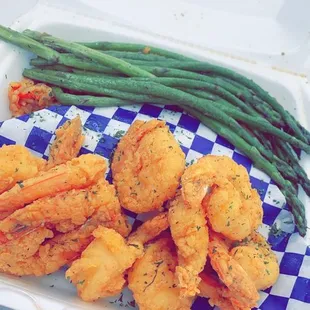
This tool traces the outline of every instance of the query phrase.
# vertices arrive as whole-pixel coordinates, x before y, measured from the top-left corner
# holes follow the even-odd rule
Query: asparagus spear
[[[130,52],[118,51],[114,51],[106,50],[108,51],[103,51],[103,53],[111,56],[126,60],[127,59],[137,60],[150,61],[165,61],[170,59],[163,56],[151,54],[145,54],[142,52]]]
[[[144,69],[158,76],[178,77],[191,79],[195,80],[199,80],[199,85],[203,85],[201,81],[205,82],[205,88],[209,87],[213,92],[218,92],[225,98],[233,102],[239,106],[245,111],[251,114],[257,114],[253,108],[234,96],[241,93],[228,83],[226,82],[221,82],[219,79],[213,78],[199,74],[182,70],[173,69],[157,67],[153,67],[145,66]],[[69,54],[62,54],[65,59],[66,57],[66,63],[71,65],[73,67],[99,72],[107,73],[111,73],[110,68],[103,67],[94,63],[85,61],[81,62],[81,59]],[[269,121],[277,125],[282,125],[282,121],[280,117],[271,110],[270,110],[267,118],[271,120]],[[44,66],[49,64],[45,60],[41,59],[34,59],[29,63],[35,66]],[[191,85],[197,86],[197,83],[192,83]]]
[[[138,81],[134,79],[122,78],[117,79],[113,78],[98,79],[90,77],[86,77],[78,76],[73,74],[54,71],[31,69],[25,69],[23,73],[26,77],[66,88],[84,91],[96,94],[107,94],[109,92],[117,90],[121,92],[135,92],[139,94],[150,95],[157,97],[166,99],[170,101],[178,102],[199,109],[204,113],[207,113],[213,117],[225,123],[237,133],[246,139],[251,143],[253,139],[235,120],[219,109],[217,109],[211,101],[201,99],[176,89],[170,88],[160,84],[152,82]]]
[[[20,33],[9,28],[4,27],[0,25],[0,39],[1,39],[9,43],[11,43],[31,52],[47,60],[57,62],[58,58],[60,54],[52,49],[47,47],[40,43]]]
[[[217,95],[222,98],[231,103],[239,107],[250,114],[254,114],[254,115],[258,116],[258,113],[249,106],[226,90],[220,86],[204,81],[200,81],[182,78],[170,78],[160,77],[156,79],[156,83],[157,82],[170,87],[178,87],[203,90],[202,89]],[[140,80],[146,80],[145,78]]]
[[[182,78],[193,79],[213,83],[223,88],[233,94],[240,99],[243,100],[252,105],[252,107],[256,109],[263,114],[270,117],[275,119],[276,122],[280,124],[281,120],[281,116],[275,111],[266,103],[258,98],[249,91],[250,90],[238,83],[234,84],[230,80],[215,76],[209,76],[201,74],[195,72],[191,72],[184,70],[162,67],[152,67],[143,65],[141,67],[149,71],[157,76],[164,77],[177,77]]]
[[[227,83],[222,83],[223,87],[214,79],[201,75],[202,77],[201,81],[192,80],[183,78],[161,78],[157,79],[157,81],[167,86],[178,87],[186,87],[187,91],[190,87],[192,89],[188,92],[199,94],[197,93],[199,92],[201,96],[202,94],[201,90],[195,91],[195,89],[203,89],[214,93],[237,106],[250,115],[260,117],[259,113],[251,106],[248,105],[244,102],[236,97],[236,89],[235,91],[228,87]],[[267,118],[271,123],[276,123],[277,125],[281,125],[281,119],[276,116],[271,110]],[[227,87],[229,90],[227,91]]]
[[[112,77],[119,76],[117,77],[123,76],[124,78],[124,75],[115,72],[107,73],[100,72],[86,71],[81,69],[77,69],[72,67],[70,67],[63,65],[59,65],[55,64],[57,65],[50,65],[36,66],[37,69],[41,69],[65,72],[78,74],[79,75],[84,75],[97,77],[101,77],[105,76],[108,77]]]
[[[107,51],[107,50],[131,52],[141,52],[144,54],[158,55],[163,56],[169,58],[180,60],[188,60],[192,59],[180,54],[169,51],[163,49],[142,44],[127,43],[111,42],[80,42],[78,43],[93,49]]]
[[[154,77],[154,75],[138,67],[134,66],[129,63],[117,58],[100,52],[79,44],[78,43],[68,42],[64,40],[57,38],[47,34],[43,33],[34,32],[29,30],[23,32],[29,37],[34,33],[36,39],[46,45],[55,46],[63,49],[80,57],[90,59],[97,62],[102,65],[110,67],[129,76],[144,77]]]
[[[61,88],[57,87],[53,87],[53,92],[58,102],[65,105],[86,105],[90,106],[103,107],[123,105],[128,105],[127,103],[128,101],[132,104],[150,103],[170,105],[174,105],[176,104],[172,101],[148,95],[144,95],[127,92],[123,92],[116,90],[106,89],[100,88],[100,90],[96,87],[97,91],[93,91],[101,96],[85,96],[68,94],[63,92]],[[79,84],[73,90],[78,91]],[[88,87],[91,89],[95,89],[90,86]],[[112,96],[110,97],[104,97],[106,96]],[[112,99],[114,100],[107,100]]]
[[[207,83],[215,85],[219,87],[213,87],[213,91],[219,90],[226,91],[226,94],[223,95],[227,97],[230,96],[230,100],[237,102],[238,106],[242,105],[242,109],[248,113],[253,114],[253,108],[248,106],[239,99],[231,95],[232,94],[238,97],[242,96],[239,90],[232,85],[227,82],[217,78],[205,76],[197,73],[182,70],[159,67],[142,66],[144,70],[151,72],[157,76],[177,77],[198,80],[200,81],[200,86],[202,81]],[[61,54],[66,60],[66,64],[72,67],[98,72],[109,73],[114,73],[111,69],[89,61],[83,61],[79,58],[69,54]],[[252,95],[243,91],[243,96],[250,104],[270,120],[270,122],[276,125],[280,126],[284,125],[278,113],[268,108],[264,102],[262,101],[258,104],[254,96],[251,100]],[[48,65],[48,62],[42,59],[33,59],[29,64],[36,66],[43,66]],[[230,92],[231,94],[227,93]]]
[[[205,83],[200,81],[195,83],[188,81],[186,85],[185,82],[177,79],[173,79],[167,80],[165,85],[174,86],[181,86],[176,82],[183,83],[182,86],[189,86],[203,88],[216,93],[228,100],[234,103],[245,111],[252,115],[257,115],[253,109],[245,104],[243,101],[236,98],[224,88],[229,88],[230,91],[232,88],[228,86],[228,83],[221,83],[209,77],[189,72],[178,70],[166,69],[160,68],[161,70],[158,68],[147,67],[146,69],[154,72],[155,74],[161,71],[171,72],[175,76],[180,76],[193,77],[193,75],[197,79],[201,76],[201,80],[207,82]],[[91,69],[109,73],[112,72],[107,68],[101,68],[92,63],[88,64],[84,62],[78,61],[80,59],[76,58],[74,59],[70,57],[70,54],[61,54],[67,59],[66,63],[69,64],[70,58],[74,62],[76,61],[78,64],[77,66],[84,69]],[[278,115],[274,114],[272,110],[269,111],[265,111],[264,110],[265,114],[269,113],[267,118],[270,119],[270,122],[278,125],[282,125],[281,120]],[[47,63],[41,60],[32,60],[31,63],[33,65],[41,65]],[[217,84],[213,85],[211,83],[215,81]],[[222,88],[219,84],[221,84],[225,87]]]
[[[232,88],[237,90],[236,96],[242,100],[251,104],[253,108],[259,112],[260,114],[264,115],[268,118],[272,116],[273,117],[278,120],[279,125],[282,127],[284,126],[284,123],[279,113],[273,109],[270,105],[258,97],[250,90],[243,85],[239,83],[229,79],[221,77],[214,77],[214,79],[220,83],[224,83],[231,86]]]
[[[220,103],[227,103],[231,105],[233,104],[229,102],[214,94],[200,90],[188,88],[179,87],[177,88],[183,91],[193,95],[197,97],[207,99],[212,101],[216,101]]]
[[[81,60],[82,59],[77,58],[73,59],[71,55],[62,54],[36,41],[25,35],[15,31],[9,28],[4,27],[0,25],[0,38],[5,41],[16,45],[37,55],[43,58],[41,59],[35,60],[39,65],[40,61],[46,65],[53,64],[62,64],[71,67],[77,66],[81,69],[88,70],[87,62],[85,66]],[[110,68],[102,66],[100,70],[106,73],[114,73],[115,71]]]
[[[53,94],[55,97],[58,103],[60,103],[64,105],[80,105],[98,107],[107,107],[125,105],[130,105],[135,104],[135,102],[123,99],[107,97],[99,97],[84,95],[80,95],[78,96],[70,94],[65,93],[59,88],[54,86],[53,90]]]
[[[252,131],[255,137],[259,138],[258,139],[256,146],[261,153],[267,158],[273,162],[275,161],[275,165],[277,161],[278,161],[280,172],[284,171],[284,174],[287,175],[296,180],[296,175],[290,167],[277,159],[275,159],[273,154],[271,150],[271,145],[267,145],[269,141],[264,136],[262,139],[262,135],[258,130],[254,129]],[[231,108],[236,109],[234,108],[237,108],[227,101],[203,91],[199,90],[187,89],[188,88],[182,89],[181,87],[181,90],[183,90],[198,97],[207,99],[216,102],[216,104],[223,105],[227,105]],[[258,116],[257,112],[254,111],[253,116]],[[253,136],[253,143],[256,140]],[[248,129],[249,133],[251,130]],[[246,127],[250,127],[248,126],[243,126]]]
[[[263,114],[265,113],[266,117],[268,114],[269,116],[272,111],[275,112],[274,110],[269,110],[273,108],[270,106],[265,102],[259,98],[253,93],[251,94],[247,88],[241,84],[235,81],[226,78],[222,78],[218,77],[215,79],[222,79],[228,83],[235,86],[236,88],[240,90],[240,96],[237,96],[241,99],[243,98],[246,100],[250,100],[248,99],[252,98],[252,104],[255,109]],[[298,126],[307,140],[308,144],[310,144],[310,134],[302,125],[298,123]],[[281,125],[282,128],[283,126],[285,131],[290,134],[294,134],[294,133],[290,127],[286,125],[282,124]]]
[[[307,139],[307,140],[310,145],[310,132],[305,129],[301,124],[298,124],[299,127],[302,132]]]
[[[302,141],[307,143],[307,139],[303,132],[300,128],[302,127],[294,117],[279,104],[276,99],[271,96],[263,89],[257,84],[253,81],[238,73],[229,69],[207,63],[207,62],[200,63],[196,61],[190,62],[181,62],[171,61],[169,64],[165,62],[163,65],[168,67],[188,70],[195,71],[204,71],[211,72],[238,82],[243,85],[250,89],[260,98],[272,106],[272,108],[280,114],[286,123],[291,129],[296,136]],[[305,132],[309,135],[308,131]]]
[[[216,74],[230,79],[236,81],[250,89],[260,98],[264,101],[268,103],[274,110],[278,112],[289,127],[298,138],[307,144],[308,140],[306,137],[310,134],[306,129],[301,126],[297,120],[276,101],[276,99],[269,95],[266,91],[253,81],[238,73],[232,70],[211,64],[206,62],[190,61],[186,62],[186,61],[181,62],[179,61],[172,60],[168,61],[158,62],[154,63],[148,62],[147,65],[156,66],[162,66],[172,68],[188,70],[196,72],[206,72]],[[131,63],[136,65],[143,66],[143,61],[137,60],[127,60]],[[303,133],[306,132],[306,135]]]
[[[267,158],[272,161],[274,161],[274,156],[269,145],[267,145],[268,140],[264,139],[257,139],[263,135],[259,132],[260,131],[254,130],[251,131],[248,127],[244,125],[243,127],[251,134],[253,133],[254,134],[253,141],[255,147]],[[185,91],[196,96],[196,97],[203,98],[216,102],[216,104],[223,105],[227,105],[232,108],[235,108],[231,103],[219,97],[200,90],[196,90],[185,88],[181,88],[181,90]]]
[[[294,154],[292,150],[288,144],[281,141],[277,141],[277,145],[280,150],[283,154],[283,159],[284,157],[287,161],[293,168],[297,175],[299,179],[299,181],[305,192],[309,197],[310,195],[310,181],[306,173],[302,167],[300,165],[298,159]]]
[[[170,54],[170,58],[173,58],[177,60],[189,60],[189,64],[179,63],[174,65],[175,68],[182,68],[187,70],[212,72],[221,76],[231,79],[240,83],[253,91],[263,100],[272,106],[274,110],[278,112],[282,116],[286,123],[297,137],[304,142],[308,144],[308,137],[310,133],[301,126],[296,119],[277,102],[275,98],[271,97],[268,93],[257,84],[251,80],[232,70],[205,62],[201,62],[193,61],[191,65],[190,61],[193,59],[172,52],[168,52],[158,48],[158,55],[167,56]],[[90,48],[77,43],[67,43],[59,39],[54,39],[48,35],[44,35],[44,42],[63,49],[67,51],[72,51],[80,56],[89,57],[93,56],[92,59],[99,60],[99,63],[107,64],[102,56],[101,58],[97,52]],[[128,64],[126,62],[120,63],[113,57],[109,59],[105,58],[109,66],[115,66],[115,68],[131,76],[150,76],[146,71],[136,67],[132,68],[128,68]],[[24,32],[29,36],[42,39],[40,34],[28,30]],[[154,48],[144,48],[143,52],[147,53],[151,50],[157,50]],[[101,49],[108,45],[96,43],[97,47],[101,44]],[[114,49],[116,49],[117,44],[115,43]],[[134,48],[138,48],[136,44]],[[109,60],[113,63],[111,64],[108,60]]]
[[[42,67],[50,65],[56,65],[58,64],[70,67],[71,68],[76,68],[82,70],[94,72],[103,73],[114,75],[120,75],[121,73],[117,71],[112,68],[98,64],[88,60],[84,60],[75,56],[71,54],[62,53],[64,54],[60,54],[60,56],[57,61],[51,62],[52,61],[47,61],[41,58],[38,58],[30,60],[30,65],[40,67]]]
[[[303,133],[305,137],[306,137],[309,144],[310,144],[310,133],[300,124],[298,124],[298,125],[300,129]],[[292,132],[292,130],[288,127],[290,126],[285,126],[284,128],[287,132],[291,134]]]
[[[297,175],[293,168],[280,156],[276,153],[275,153],[273,148],[272,147],[269,142],[263,134],[256,130],[252,130],[253,138],[253,140],[258,140],[258,143],[256,143],[252,146],[256,146],[257,150],[271,163],[276,166],[279,171],[283,177],[293,183],[292,184],[292,185],[299,182],[298,176]],[[297,195],[298,191],[294,185],[295,194]],[[271,152],[272,156],[269,155]]]
[[[277,143],[276,139],[270,139],[273,141],[272,146],[272,148],[275,154],[280,158],[284,160],[286,160],[286,158],[283,152],[279,147],[278,143]],[[298,193],[298,191],[299,179],[296,173],[297,180],[292,180],[294,179],[287,178],[292,184],[296,191],[296,196]]]
[[[92,49],[97,50],[113,52],[127,52],[142,53],[145,55],[157,55],[162,56],[166,58],[169,58],[181,60],[190,60],[191,58],[172,52],[163,49],[142,44],[128,43],[110,42],[104,41],[99,42],[76,42],[77,44],[85,46]],[[33,31],[29,29],[25,29],[23,33],[28,36],[36,40],[40,40],[40,32]],[[53,46],[54,48],[58,48],[60,52],[66,51],[59,46]]]
[[[268,132],[292,144],[310,154],[310,146],[280,130],[272,125],[264,119],[250,116],[240,111],[226,106],[218,105],[217,109],[212,101],[201,99],[184,92],[153,82],[153,79],[147,80],[143,79],[117,78],[108,78],[104,77],[100,78],[76,75],[68,73],[44,70],[44,71],[27,69],[23,72],[26,77],[33,78],[45,82],[53,83],[51,80],[53,74],[59,84],[53,84],[60,86],[58,81],[63,79],[75,82],[89,84],[94,84],[104,88],[133,92],[156,96],[170,100],[175,100],[198,109],[212,117],[224,122],[229,126],[235,129],[246,139],[251,139],[240,125],[233,119],[236,118],[247,124],[264,132]],[[166,78],[159,78],[155,79],[161,83],[166,83]],[[189,82],[196,82],[190,80],[185,82],[187,86]],[[182,81],[177,81],[180,86]],[[40,76],[40,78],[36,78],[36,76]],[[230,115],[234,117],[234,118],[228,116]]]
[[[204,88],[219,94],[224,98],[236,104],[240,107],[245,111],[255,116],[253,109],[237,98],[236,98],[230,93],[226,89],[233,91],[235,95],[240,93],[235,89],[230,86],[228,82],[222,81],[222,82],[218,79],[212,78],[198,74],[190,72],[179,70],[146,66],[145,69],[152,72],[157,75],[174,76],[179,76],[197,79],[201,77],[201,81],[195,83],[188,81],[189,84],[182,84],[182,86],[186,86],[190,85],[194,87]],[[95,63],[90,63],[82,62],[77,58],[70,58],[70,54],[63,54],[67,58],[72,60],[71,65],[76,62],[78,67],[88,70],[89,69],[103,72],[107,72],[106,68],[97,67]],[[278,114],[275,114],[272,110],[265,108],[261,105],[260,111],[263,111],[268,118],[270,122],[279,125],[283,125],[283,124]],[[179,86],[176,81],[181,81],[176,79],[170,80],[170,82],[167,78],[166,83],[171,83],[164,85],[175,86]],[[30,64],[35,65],[46,64],[46,62],[39,60],[32,60]],[[245,98],[249,100],[251,94],[244,92]],[[254,103],[257,109],[257,101],[255,104],[255,98],[250,102]],[[215,86],[210,84],[215,82]],[[201,82],[205,81],[206,83]],[[261,102],[262,104],[265,102]]]
[[[263,132],[271,134],[301,149],[310,154],[310,145],[300,140],[273,126],[266,120],[262,118],[254,117],[232,108],[228,106],[218,105],[222,110],[235,119],[245,123],[252,128],[255,128]]]

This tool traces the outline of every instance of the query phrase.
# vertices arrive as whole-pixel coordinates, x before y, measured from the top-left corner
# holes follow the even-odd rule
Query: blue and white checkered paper
[[[226,155],[232,158],[238,163],[244,165],[249,172],[252,186],[257,189],[263,201],[264,212],[263,223],[260,232],[267,237],[279,260],[281,273],[278,282],[273,287],[261,292],[261,297],[258,309],[264,310],[285,309],[310,309],[310,249],[296,231],[292,216],[287,207],[283,196],[277,187],[268,176],[252,166],[251,160],[244,156],[222,137],[217,135],[191,116],[184,114],[176,107],[162,107],[149,104],[144,105],[104,108],[54,106],[36,113],[8,120],[0,124],[0,147],[4,144],[23,144],[38,156],[48,158],[49,146],[53,142],[55,130],[67,120],[80,115],[83,125],[83,130],[86,137],[81,153],[97,153],[109,159],[112,152],[121,136],[126,132],[135,119],[147,120],[154,118],[165,120],[185,153],[188,164],[192,164],[196,159],[206,154]],[[198,298],[192,308],[193,310],[212,309],[206,299]],[[139,225],[144,219],[141,215],[136,215],[131,212],[126,211],[131,223],[135,226]],[[126,296],[120,299],[111,298],[111,303],[117,305],[120,301],[124,304],[133,298]],[[279,228],[280,232],[275,235],[269,233],[271,226]],[[112,179],[109,172],[107,178]]]

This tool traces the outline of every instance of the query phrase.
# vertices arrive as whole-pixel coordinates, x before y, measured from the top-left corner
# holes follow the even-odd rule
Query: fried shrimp
[[[163,121],[152,120],[148,122],[135,121],[126,134],[120,141],[117,147],[113,158],[112,167],[113,181],[119,194],[119,198],[122,206],[127,209],[137,213],[147,212],[161,208],[165,201],[172,198],[175,194],[179,184],[179,180],[184,170],[185,164],[185,156],[175,139]]]
[[[50,148],[49,160],[48,161],[47,170],[58,165],[63,164],[71,160],[77,156],[82,146],[85,137],[82,134],[82,125],[81,120],[79,116],[78,116],[72,120],[69,120],[64,123],[64,125],[57,129],[55,133],[56,137],[53,143]]]
[[[93,239],[92,233],[97,226],[94,222],[88,223],[77,229],[65,234],[60,234],[49,240],[46,240],[42,245],[38,246],[35,254],[26,258],[15,259],[14,253],[11,253],[11,246],[8,250],[8,258],[9,254],[13,258],[11,263],[9,264],[0,260],[0,270],[3,272],[20,276],[29,275],[41,276],[55,272],[60,268],[78,258],[82,252],[89,244]],[[26,246],[31,239],[27,239],[27,233],[20,238],[25,238],[23,243]],[[15,239],[4,245],[8,247],[11,242],[18,242],[19,239]],[[51,234],[44,237],[52,236]]]
[[[201,280],[199,287],[200,292],[199,296],[209,299],[209,304],[212,306],[216,306],[220,309],[225,310],[250,310],[250,308],[241,307],[241,308],[233,303],[234,299],[227,287],[220,283],[220,281],[205,272],[200,274]]]
[[[76,285],[79,296],[86,301],[93,301],[102,297],[112,296],[120,292],[124,286],[125,282],[125,273],[128,268],[132,266],[136,259],[142,256],[143,252],[143,244],[157,236],[168,227],[167,214],[159,214],[150,220],[145,222],[138,228],[136,232],[129,237],[127,242],[123,237],[114,230],[100,227],[94,231],[93,235],[95,239],[86,249],[82,254],[81,258],[76,260],[68,270],[66,276]]]
[[[182,178],[182,191],[185,202],[192,207],[199,205],[204,207],[208,220],[213,230],[222,234],[232,240],[241,240],[257,228],[262,222],[263,209],[261,200],[256,190],[252,189],[247,171],[243,166],[239,165],[227,156],[220,156],[208,155],[199,159],[197,163],[187,168]]]
[[[132,292],[140,310],[189,310],[192,303],[192,298],[180,298],[180,290],[175,284],[175,271],[177,263],[177,256],[171,238],[161,238],[147,247],[144,255],[135,262],[133,266],[129,271],[128,278],[128,287]]]
[[[231,249],[230,253],[232,257],[246,272],[255,284],[257,290],[263,290],[268,288],[273,285],[277,281],[279,274],[279,266],[278,261],[276,255],[272,251],[270,246],[262,235],[254,231],[250,236],[245,239],[236,246]]]
[[[263,211],[262,210],[260,198],[256,190],[251,189],[245,197],[238,192],[232,182],[219,180],[216,185],[212,187],[211,194],[204,199],[203,206],[207,212],[207,216],[213,230],[221,233],[231,240],[240,240],[249,234],[261,224]]]
[[[194,296],[199,292],[198,287],[200,280],[199,275],[205,266],[208,249],[208,244],[209,240],[208,229],[206,223],[205,216],[201,207],[191,208],[186,206],[180,193],[178,193],[175,199],[169,203],[169,221],[172,237],[177,247],[178,261],[178,265],[176,268],[176,273],[178,281],[178,285],[181,289],[181,295],[186,296]]]
[[[11,145],[7,146],[5,145],[0,148],[0,194],[12,188],[17,183],[33,177],[37,175],[41,171],[45,168],[46,161],[31,154],[29,150],[23,146],[19,145]]]
[[[39,227],[30,231],[26,234],[21,235],[20,237],[10,241],[5,244],[0,246],[0,272],[4,272],[13,273],[14,264],[19,261],[27,261],[27,259],[35,254],[38,250],[45,239],[53,237],[53,232],[45,227]]]
[[[109,184],[106,180],[101,179],[98,183],[86,189],[74,190],[64,192],[52,197],[45,197],[37,200],[23,208],[14,212],[4,220],[0,222],[0,231],[4,234],[7,239],[11,239],[20,231],[30,230],[43,225],[61,232],[67,232],[85,223],[88,218],[92,216],[99,222],[108,227],[113,228],[124,236],[128,235],[130,228],[125,217],[122,212],[119,202],[115,194],[114,186]]]
[[[143,254],[143,247],[141,243],[132,243],[127,245],[125,240],[116,231],[100,226],[92,233],[95,239],[86,249],[82,254],[80,259],[74,261],[72,265],[66,272],[66,276],[77,288],[78,295],[85,301],[93,301],[101,297],[113,296],[119,293],[123,288],[125,284],[124,273],[132,265],[135,260]]]
[[[114,185],[110,184],[106,181],[102,180],[94,187],[93,195],[98,195],[101,191],[101,198],[100,207],[92,214],[91,220],[107,228],[113,229],[123,237],[127,237],[131,231],[131,226],[128,222],[126,215],[124,214],[119,202],[115,189]]]
[[[168,218],[168,214],[166,213],[161,213],[150,219],[137,228],[137,230],[131,234],[128,238],[128,243],[134,242],[138,242],[144,244],[151,240],[167,229],[168,229],[169,225]]]
[[[42,226],[43,224],[49,227],[53,226],[50,222],[57,223],[56,217],[67,217],[67,220],[59,221],[59,226],[63,227],[70,216],[75,212],[73,207],[69,213],[64,212],[61,216],[61,210],[51,204],[52,214],[48,224],[41,222],[41,219],[45,220],[46,211],[41,209],[45,205],[32,205],[40,208],[25,213],[21,212],[21,217],[16,217],[20,220],[23,219],[23,225],[27,222],[30,226],[22,226],[19,222],[19,230],[16,231],[16,225],[11,226],[9,220],[2,224],[2,229],[6,228],[6,231],[14,230],[13,239],[8,240],[8,234],[0,237],[1,242],[0,249],[7,254],[5,261],[0,254],[0,270],[7,273],[19,275],[34,275],[39,276],[51,273],[56,271],[61,267],[77,259],[94,238],[92,234],[95,229],[100,225],[113,228],[122,236],[126,237],[130,231],[130,226],[122,212],[119,202],[115,194],[114,186],[102,179],[95,185],[91,189],[91,194],[87,194],[83,193],[84,197],[88,197],[87,201],[83,202],[85,209],[81,211],[85,211],[90,203],[89,199],[94,199],[99,207],[93,213],[91,218],[87,219],[86,223],[66,233],[57,234],[53,239],[45,240],[53,237],[53,232]],[[18,244],[20,244],[20,251],[27,252],[23,249],[27,248],[28,253],[32,249],[30,254],[26,257],[15,254],[19,249]],[[33,231],[41,232],[41,240],[38,235],[35,242]],[[32,216],[34,216],[34,223],[30,222]],[[12,261],[8,266],[6,261]]]
[[[97,182],[103,175],[107,167],[105,159],[98,155],[86,154],[74,159],[66,164],[60,165],[45,172],[41,172],[38,176],[28,179],[21,183],[16,184],[12,189],[0,195],[0,220],[11,214],[16,210],[21,208],[25,205],[32,202],[37,199],[50,195],[55,195],[60,192],[76,189],[85,188]]]
[[[242,267],[229,253],[229,247],[225,242],[219,235],[215,233],[211,233],[210,236],[209,253],[210,261],[211,265],[218,275],[220,280],[224,283],[230,292],[233,297],[231,300],[234,305],[242,309],[255,307],[259,299],[259,295],[255,286],[255,284],[247,273]]]

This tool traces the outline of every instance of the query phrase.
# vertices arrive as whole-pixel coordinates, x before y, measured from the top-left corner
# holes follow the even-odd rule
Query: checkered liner
[[[49,146],[53,142],[55,129],[62,125],[66,120],[71,119],[79,114],[82,120],[84,133],[86,137],[81,153],[97,153],[109,159],[112,151],[115,147],[119,139],[128,129],[131,123],[136,119],[147,120],[154,118],[165,120],[185,153],[188,164],[192,164],[196,159],[206,154],[226,155],[232,158],[238,163],[244,165],[249,172],[252,186],[257,189],[263,201],[264,212],[263,223],[260,232],[267,237],[280,262],[280,276],[276,285],[262,292],[258,308],[263,310],[284,309],[310,309],[310,249],[296,231],[291,214],[288,210],[283,196],[277,187],[268,176],[252,166],[252,162],[221,136],[218,136],[189,115],[184,114],[176,107],[166,106],[166,107],[144,104],[144,105],[104,108],[74,107],[56,106],[28,115],[0,123],[0,147],[4,144],[20,144],[24,145],[37,155],[44,158],[48,158]],[[201,309],[212,309],[206,299],[198,298],[192,308],[196,310]],[[144,220],[143,216],[127,212],[131,223],[136,227]],[[121,300],[123,304],[132,299],[126,295],[120,299],[111,299],[111,303],[117,304]],[[106,178],[111,179],[110,171]],[[272,228],[273,234],[268,233]]]

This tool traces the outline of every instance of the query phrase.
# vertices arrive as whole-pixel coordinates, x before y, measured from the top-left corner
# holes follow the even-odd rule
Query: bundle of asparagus
[[[287,111],[272,97],[256,83],[235,71],[205,62],[197,61],[182,55],[161,49],[138,44],[106,42],[80,43],[68,42],[44,33],[26,30],[22,34],[0,25],[0,38],[32,52],[39,57],[30,61],[34,69],[25,69],[23,75],[28,78],[52,85],[54,94],[61,105],[85,105],[103,107],[149,102],[170,105],[178,105],[188,113],[196,117],[205,125],[229,141],[252,160],[255,166],[269,175],[280,188],[292,210],[297,228],[303,237],[306,233],[307,227],[304,204],[296,197],[299,184],[310,197],[310,181],[306,173],[300,165],[298,155],[301,150],[310,154],[310,133]],[[68,89],[72,93],[65,93]]]

